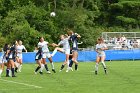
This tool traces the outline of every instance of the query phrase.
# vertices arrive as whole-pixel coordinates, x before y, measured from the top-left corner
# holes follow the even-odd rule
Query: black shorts
[[[72,53],[74,51],[78,51],[78,48],[74,48],[76,47],[72,48]]]

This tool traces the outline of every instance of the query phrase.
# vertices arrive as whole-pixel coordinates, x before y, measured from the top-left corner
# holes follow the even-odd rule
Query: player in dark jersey
[[[5,44],[2,51],[3,51],[3,53],[1,57],[0,58],[0,77],[4,69],[4,64],[6,66],[7,65],[7,61],[5,55],[6,55],[6,51],[9,49],[9,45],[7,44]]]
[[[7,49],[6,53],[7,67],[6,73],[6,77],[9,77],[9,71],[11,68],[12,76],[12,77],[16,77],[14,73],[15,63],[14,62],[16,57],[16,53],[15,44],[13,45],[8,49]]]
[[[78,66],[78,60],[77,62],[78,52],[78,39],[82,37],[78,34],[76,33],[75,33],[71,30],[69,30],[67,31],[69,36],[71,37],[69,39],[72,43],[72,60],[75,64],[75,70],[77,70]]]

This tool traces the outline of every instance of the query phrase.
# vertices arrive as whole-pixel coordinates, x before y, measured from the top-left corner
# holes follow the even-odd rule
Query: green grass
[[[94,75],[94,71],[93,73],[95,63],[93,62],[83,63],[79,63],[79,69],[80,70],[67,73],[66,73],[64,69],[62,72],[58,72],[60,67],[62,63],[55,63],[55,66],[57,70],[57,73],[48,74],[44,73],[44,75],[40,75],[40,74],[35,75],[33,72],[36,66],[36,64],[24,64],[23,67],[22,72],[17,74],[16,73],[17,77],[15,78],[8,78],[4,77],[5,75],[4,73],[2,77],[0,80],[0,93],[139,93],[140,91],[140,61],[111,61],[113,62],[108,62],[106,63],[108,67],[108,75],[106,75],[104,74],[102,66],[100,65],[99,69],[99,73],[98,75]],[[43,88],[35,88],[34,86],[30,86],[18,84],[16,84],[12,82],[6,82],[2,80],[12,81],[20,83],[25,83],[31,85],[39,86]],[[48,64],[49,66],[50,68],[50,64]]]

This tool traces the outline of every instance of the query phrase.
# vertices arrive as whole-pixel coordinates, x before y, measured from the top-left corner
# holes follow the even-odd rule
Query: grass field
[[[104,73],[101,65],[100,64],[99,70],[99,74],[97,75],[94,74],[94,68],[95,62],[79,63],[79,69],[80,70],[67,73],[65,71],[59,72],[59,69],[62,63],[55,63],[55,66],[57,70],[57,73],[48,74],[44,73],[43,75],[37,74],[36,76],[33,72],[36,66],[36,64],[25,64],[24,63],[23,68],[21,73],[15,74],[18,76],[15,78],[6,78],[4,73],[2,76],[0,80],[0,93],[139,93],[140,91],[140,61],[111,61],[113,62],[108,62],[106,63],[108,67],[108,73],[106,76]],[[49,66],[50,68],[50,64],[48,64]]]

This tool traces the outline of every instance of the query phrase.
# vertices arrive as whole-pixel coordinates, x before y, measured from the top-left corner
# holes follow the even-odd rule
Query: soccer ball
[[[51,12],[50,15],[51,17],[55,17],[56,13],[55,15],[55,12]]]

